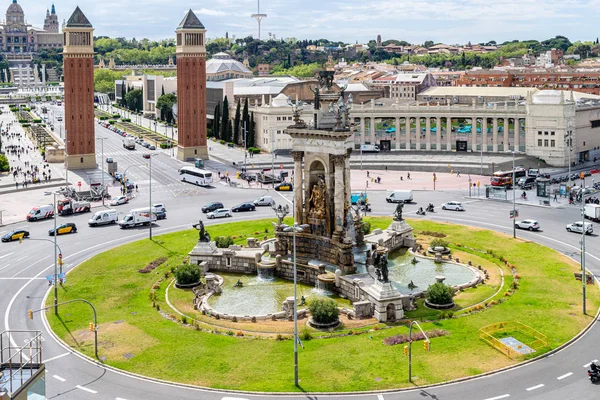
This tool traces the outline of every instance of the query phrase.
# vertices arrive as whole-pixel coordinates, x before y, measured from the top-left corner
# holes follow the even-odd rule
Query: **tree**
[[[230,119],[227,124],[227,138],[229,139],[225,139],[229,142],[232,142],[233,135],[233,131],[232,120]]]
[[[248,142],[247,144],[248,148],[251,147],[255,147],[255,134],[254,117],[254,113],[251,113],[250,117],[250,121],[248,135]]]
[[[241,139],[246,149],[248,147],[247,140],[247,135],[250,123],[249,106],[248,102],[248,98],[245,98],[244,107],[243,106],[242,117],[242,132],[241,136],[243,137]]]
[[[238,101],[236,108],[236,110],[233,129],[233,141],[236,145],[241,143],[240,142],[240,133],[241,111],[241,101]]]
[[[169,93],[169,94],[161,95],[158,99],[156,104],[156,108],[160,109],[161,115],[161,119],[166,120],[167,123],[171,123],[173,120],[173,107],[177,102],[177,95]]]
[[[220,138],[225,141],[230,143],[231,139],[228,135],[229,108],[228,101],[228,99],[226,95],[223,101],[223,102],[221,118],[221,128],[220,126],[221,131]]]
[[[220,133],[220,116],[221,102],[219,101],[215,107],[215,109],[213,119],[213,135],[216,139],[220,139],[221,138]]]
[[[128,92],[125,97],[128,109],[136,112],[140,112],[143,107],[143,91],[140,89],[135,89]]]
[[[428,40],[424,42],[423,47],[428,48],[434,45],[434,42],[430,40]]]
[[[165,94],[164,85],[162,85],[161,95],[164,95]]]
[[[122,107],[126,107],[126,91],[125,84],[126,84],[125,80],[123,80],[121,86],[121,97],[120,104]]]

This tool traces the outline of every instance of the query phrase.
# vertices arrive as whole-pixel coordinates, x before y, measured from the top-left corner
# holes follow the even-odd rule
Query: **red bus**
[[[491,178],[491,186],[512,186],[513,182],[512,183],[513,175],[513,171],[499,171],[495,172]],[[517,167],[514,171],[514,175],[515,179],[526,176],[527,174],[524,168]]]

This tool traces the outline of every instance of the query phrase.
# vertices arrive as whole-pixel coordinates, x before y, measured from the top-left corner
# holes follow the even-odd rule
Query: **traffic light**
[[[404,353],[404,355],[408,355],[408,350],[409,350],[407,345],[405,345],[403,349]]]
[[[95,330],[95,324],[92,322],[89,323],[89,328],[90,332],[94,332]]]
[[[33,310],[29,309],[31,310],[28,310],[28,313],[29,319],[33,319]]]
[[[429,351],[430,349],[430,343],[427,339],[425,342],[424,340],[424,349],[425,351]]]
[[[62,255],[60,252],[58,255],[58,265],[62,266],[63,264]]]

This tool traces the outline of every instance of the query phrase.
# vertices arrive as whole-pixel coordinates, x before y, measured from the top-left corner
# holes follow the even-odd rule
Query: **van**
[[[388,195],[386,199],[387,203],[411,203],[413,200],[413,194],[411,190],[395,190]]]
[[[118,220],[118,215],[117,211],[113,209],[105,210],[96,212],[88,222],[88,225],[92,227],[101,225],[110,224],[115,224]]]
[[[530,168],[528,171],[528,176],[536,178],[539,174],[539,169],[534,169]]]
[[[532,188],[536,181],[536,178],[532,176],[528,176],[530,177],[522,177],[517,180],[517,185],[521,188]]]
[[[254,205],[257,206],[270,206],[275,204],[275,203],[274,199],[270,196],[263,196],[253,202]]]
[[[54,215],[54,206],[50,204],[32,208],[32,210],[28,213],[26,217],[27,221],[34,221],[48,218],[52,218]]]

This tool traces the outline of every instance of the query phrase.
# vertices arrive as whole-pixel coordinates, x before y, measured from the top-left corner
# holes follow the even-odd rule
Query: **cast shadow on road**
[[[81,393],[79,389],[77,387],[73,387],[73,388],[64,392],[58,393],[55,395],[51,397],[47,397],[47,399],[53,399],[60,398],[64,396],[74,392],[77,391],[77,393]],[[86,383],[84,383],[77,386],[85,387],[101,380],[107,372],[105,368],[100,369],[102,370],[101,374],[96,378]]]

